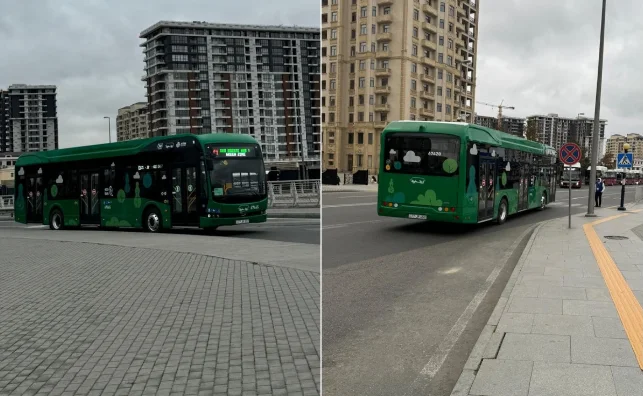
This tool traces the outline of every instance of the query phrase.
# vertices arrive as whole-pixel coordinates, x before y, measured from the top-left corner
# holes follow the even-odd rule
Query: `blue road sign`
[[[577,144],[573,143],[566,143],[562,145],[559,151],[559,157],[561,161],[566,165],[573,165],[579,162],[582,156],[582,152],[580,148]]]
[[[617,168],[632,168],[633,162],[633,153],[618,153],[617,158]]]

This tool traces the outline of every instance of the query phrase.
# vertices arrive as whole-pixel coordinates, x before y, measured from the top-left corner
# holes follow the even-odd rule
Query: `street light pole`
[[[105,116],[104,119],[108,119],[108,129],[109,143],[111,143],[111,118],[107,116]]]
[[[599,54],[597,80],[596,98],[595,105],[594,124],[592,134],[591,166],[590,175],[590,179],[588,191],[588,205],[586,217],[595,217],[594,208],[593,193],[595,193],[596,174],[596,170],[598,159],[598,150],[600,130],[600,107],[603,65],[604,38],[605,28],[606,0],[602,0],[602,9],[600,35]]]

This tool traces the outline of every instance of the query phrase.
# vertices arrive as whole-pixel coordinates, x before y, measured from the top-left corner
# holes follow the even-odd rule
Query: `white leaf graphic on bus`
[[[62,175],[59,175],[57,179],[54,181],[58,184],[62,184],[63,182],[63,180]]]
[[[505,168],[505,169],[507,172],[511,171],[511,169],[510,162],[507,162],[507,164]]]
[[[21,167],[18,173],[19,176],[23,176],[25,173],[25,172],[24,168]]]
[[[413,152],[415,151],[408,151],[405,155],[403,159],[404,162],[411,163],[419,163],[421,160],[420,156],[418,156]]]
[[[137,172],[133,175],[133,179],[140,179],[140,175],[139,172]]]
[[[477,146],[476,144],[473,144],[472,148],[470,150],[470,154],[476,156],[474,155],[478,155],[478,151]]]

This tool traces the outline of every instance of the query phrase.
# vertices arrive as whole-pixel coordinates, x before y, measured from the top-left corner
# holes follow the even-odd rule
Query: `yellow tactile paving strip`
[[[622,217],[632,213],[640,212],[642,210],[635,210],[630,212],[609,217],[590,223],[588,223],[583,226],[586,236],[616,308],[641,370],[643,370],[643,309],[620,271],[596,232],[593,227],[596,225]]]

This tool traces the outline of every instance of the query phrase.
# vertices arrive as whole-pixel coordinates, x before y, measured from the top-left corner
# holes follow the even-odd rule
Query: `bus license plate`
[[[249,219],[244,219],[240,220],[236,220],[236,224],[248,224],[250,222]]]
[[[427,216],[425,215],[411,214],[410,213],[408,217],[411,219],[426,220],[427,220]]]

